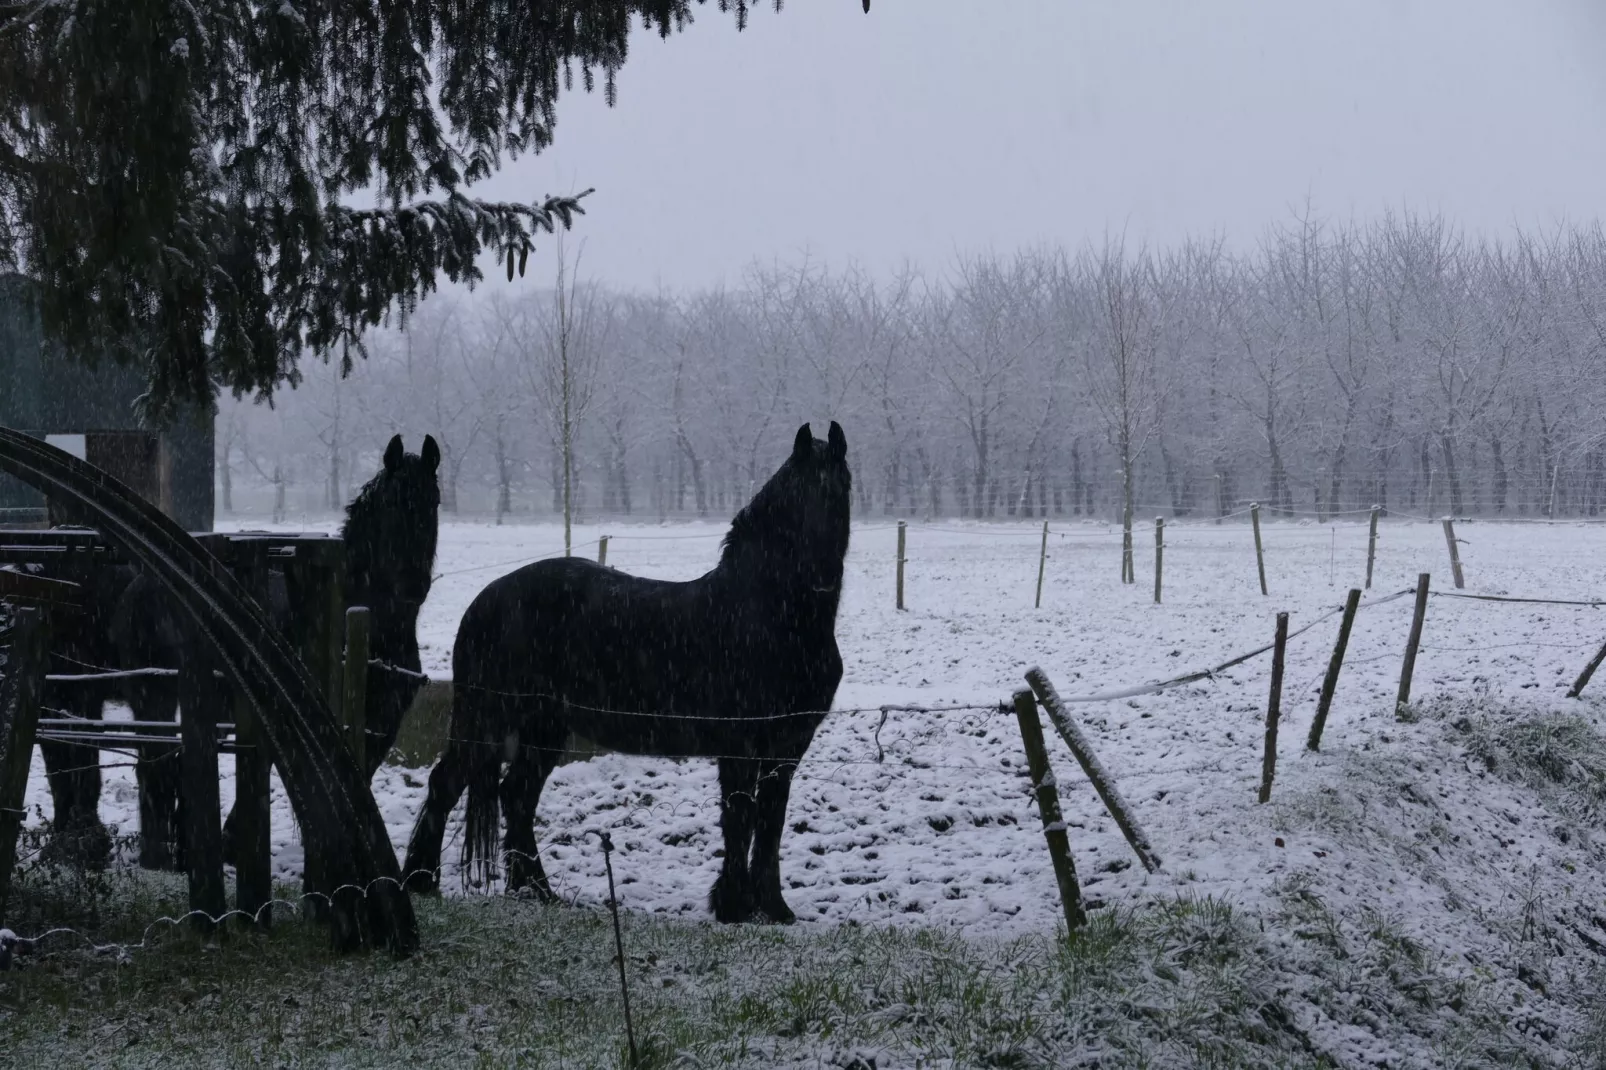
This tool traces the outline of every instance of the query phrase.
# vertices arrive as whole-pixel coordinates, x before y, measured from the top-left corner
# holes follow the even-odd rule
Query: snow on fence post
[[[1334,650],[1322,686],[1317,710],[1307,739],[1307,750],[1319,751],[1320,742],[1335,691],[1351,631],[1362,593],[1360,589],[1351,589],[1348,594]]]
[[[341,715],[341,719],[360,770],[367,773],[367,687],[370,655],[371,617],[370,608],[362,606],[351,606],[345,612],[345,653]]]
[[[1155,517],[1155,567],[1154,590],[1154,602],[1159,605],[1162,600],[1162,590],[1164,517]]]
[[[896,609],[905,610],[904,586],[906,553],[906,521],[899,520],[897,528],[896,590]]]
[[[45,671],[44,626],[40,610],[33,607],[16,608],[11,631],[10,653],[4,673],[0,675],[0,921],[4,921],[15,860],[17,839],[26,813],[24,806]]]
[[[1402,718],[1409,704],[1413,671],[1422,632],[1429,593],[1430,573],[1420,573],[1417,584],[1414,613],[1405,653],[1396,704],[1396,718]]]
[[[1590,681],[1595,672],[1606,658],[1606,645],[1604,643],[1577,678],[1572,687],[1567,693],[1568,698],[1578,698],[1584,688]]]
[[[1082,907],[1079,883],[1069,848],[1068,832],[1060,807],[1056,783],[1047,755],[1036,699],[1031,689],[1015,692],[1013,701],[1043,826],[1069,934],[1086,924],[1086,916]]]
[[[1161,863],[1114,782],[1100,762],[1085,735],[1069,714],[1054,687],[1040,668],[1033,667],[1025,674],[1027,681],[1056,728],[1071,750],[1139,860],[1150,873],[1159,870]]]
[[[1459,556],[1457,540],[1454,531],[1452,518],[1445,516],[1442,522],[1452,568],[1452,573],[1455,589],[1464,589],[1464,576],[1461,562]]]
[[[1275,773],[1279,720],[1288,626],[1288,614],[1280,611],[1276,616],[1276,625],[1269,695],[1265,730],[1262,775],[1258,798],[1259,803],[1264,804],[1269,801]]]
[[[1046,554],[1049,532],[1049,523],[1046,519],[1043,524],[1038,575],[1037,577],[1036,596],[1034,604],[1034,609],[1041,609],[1041,598],[1046,566]]]
[[[1372,585],[1380,510],[1380,505],[1374,504],[1370,511],[1370,519],[1365,588],[1370,589]]]
[[[1264,563],[1263,544],[1260,521],[1260,506],[1257,502],[1251,504],[1250,509],[1257,561],[1257,566],[1260,586],[1263,596],[1269,595]]]
[[[597,561],[599,565],[606,565],[609,541],[609,535],[602,535],[599,537],[598,554]]]

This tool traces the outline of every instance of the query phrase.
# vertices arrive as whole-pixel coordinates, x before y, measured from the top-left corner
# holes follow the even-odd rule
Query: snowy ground
[[[1255,805],[1270,666],[1265,655],[1204,682],[1154,696],[1074,707],[1165,862],[1163,874],[1145,875],[1061,743],[1050,739],[1082,885],[1093,905],[1130,904],[1183,891],[1270,913],[1309,901],[1343,919],[1374,916],[1468,972],[1510,958],[1536,926],[1556,933],[1545,967],[1577,975],[1594,940],[1606,950],[1606,864],[1584,831],[1571,836],[1542,798],[1469,759],[1467,716],[1505,718],[1573,712],[1597,723],[1606,697],[1606,675],[1580,703],[1563,692],[1606,634],[1599,608],[1432,600],[1412,697],[1430,713],[1415,724],[1397,723],[1392,706],[1412,605],[1406,597],[1360,612],[1321,754],[1302,749],[1338,622],[1330,618],[1289,644],[1280,761],[1272,806]],[[875,521],[855,528],[838,634],[846,669],[836,706],[997,704],[1021,686],[1025,669],[1040,664],[1066,697],[1114,690],[1213,665],[1270,641],[1276,611],[1289,611],[1294,629],[1338,605],[1365,574],[1365,521],[1354,523],[1267,522],[1268,597],[1260,596],[1247,524],[1171,523],[1166,530],[1164,605],[1153,604],[1153,529],[1139,530],[1136,586],[1119,584],[1119,532],[1101,524],[1053,523],[1041,610],[1033,610],[1040,526],[911,523],[906,613],[894,610],[895,527]],[[796,779],[781,862],[791,904],[805,924],[940,925],[983,936],[1050,930],[1061,917],[1013,716],[975,710],[948,714],[892,713],[875,741],[878,713],[843,713],[827,720]],[[559,768],[541,801],[546,868],[562,894],[594,903],[607,895],[600,852],[582,829],[614,828],[621,900],[628,909],[703,918],[719,840],[713,763],[610,756]],[[1606,529],[1596,525],[1461,524],[1468,592],[1571,599],[1606,597]],[[484,583],[528,560],[561,551],[561,528],[448,521],[442,525],[437,581],[420,625],[427,673],[449,677],[451,638],[462,610]],[[609,563],[629,572],[672,579],[692,578],[715,563],[722,524],[610,525],[577,529],[576,552],[594,554],[598,534],[610,534]],[[1436,523],[1385,523],[1369,602],[1410,587],[1422,570],[1451,586],[1444,536]],[[399,850],[405,846],[427,771],[384,768],[374,786]],[[134,826],[132,770],[108,769],[102,816],[128,830]],[[274,781],[275,865],[291,879],[300,865],[285,799]],[[36,756],[28,803],[49,803]],[[1369,1041],[1350,1037],[1346,1048],[1364,1059]]]

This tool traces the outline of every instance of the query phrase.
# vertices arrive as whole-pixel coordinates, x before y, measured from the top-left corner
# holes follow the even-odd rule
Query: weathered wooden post
[[[906,522],[899,520],[897,527],[896,595],[896,609],[905,610],[905,578]]]
[[[1408,708],[1415,662],[1421,638],[1429,594],[1430,573],[1419,574],[1415,595],[1415,607],[1402,667],[1402,671],[1396,704],[1396,718],[1403,718]]]
[[[1161,864],[1148,839],[1110,776],[1100,762],[1089,741],[1065,708],[1054,687],[1039,667],[1026,672],[1026,679],[1056,728],[1069,747],[1140,861],[1149,872],[1157,871]]]
[[[245,696],[237,695],[234,703],[236,792],[233,829],[233,849],[236,872],[236,908],[251,918],[247,923],[265,929],[272,925],[271,812],[271,764],[267,751],[266,740],[254,708]]]
[[[16,844],[26,813],[24,806],[45,673],[45,636],[41,611],[26,606],[15,610],[7,665],[0,677],[0,922],[5,918],[16,855]]]
[[[197,930],[209,934],[216,929],[213,919],[220,917],[227,909],[223,864],[223,845],[219,790],[217,713],[222,703],[222,690],[213,672],[213,660],[207,647],[207,640],[197,635],[189,648],[179,674],[179,692],[181,749],[180,755],[189,892],[189,910],[205,915],[191,918]]]
[[[1318,750],[1339,677],[1342,663],[1362,593],[1360,589],[1351,589],[1347,598],[1336,642],[1323,683],[1316,712],[1307,741],[1307,749],[1312,751]]]
[[[1373,577],[1380,511],[1380,505],[1374,504],[1370,511],[1369,537],[1365,583],[1365,589],[1371,589]]]
[[[606,565],[609,540],[609,535],[601,535],[599,539],[598,554],[597,561],[599,565]]]
[[[1276,626],[1269,696],[1264,741],[1262,777],[1258,798],[1260,804],[1269,802],[1275,771],[1280,708],[1288,627],[1288,613],[1281,612],[1276,615]]]
[[[367,769],[366,696],[370,655],[371,614],[368,607],[352,606],[345,611],[345,643],[344,684],[341,711],[341,721],[360,769]]]
[[[1453,581],[1456,589],[1464,589],[1464,576],[1458,550],[1458,544],[1454,531],[1452,518],[1445,516],[1442,521],[1443,528],[1447,544],[1452,570]]]
[[[1056,783],[1048,759],[1034,693],[1029,689],[1016,692],[1013,699],[1031,777],[1069,933],[1075,931],[1087,922],[1081,903],[1079,883],[1069,848],[1068,832],[1060,807]]]
[[[1260,521],[1260,506],[1258,502],[1251,504],[1250,509],[1257,561],[1257,566],[1260,586],[1263,596],[1269,595],[1264,561],[1263,544]]]
[[[1043,524],[1040,553],[1039,567],[1034,605],[1034,609],[1040,609],[1042,592],[1046,568],[1046,554],[1049,532],[1049,523],[1046,519]]]
[[[1606,645],[1604,643],[1577,678],[1567,694],[1568,698],[1578,698],[1584,688],[1590,681],[1595,672],[1606,658]]]
[[[1162,590],[1164,521],[1163,517],[1155,517],[1155,565],[1154,588],[1154,602],[1159,605],[1162,600]]]

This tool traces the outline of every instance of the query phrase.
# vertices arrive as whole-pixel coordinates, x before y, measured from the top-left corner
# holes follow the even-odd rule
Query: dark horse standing
[[[731,523],[717,567],[695,581],[670,582],[634,577],[575,557],[537,562],[490,583],[465,611],[454,648],[454,699],[447,750],[430,774],[428,797],[412,834],[405,869],[420,891],[435,886],[446,819],[466,786],[469,792],[464,864],[495,858],[499,803],[507,812],[508,887],[551,896],[532,827],[543,784],[562,755],[569,732],[613,750],[649,755],[718,757],[724,856],[709,902],[719,921],[794,920],[780,890],[779,849],[792,775],[832,702],[843,671],[834,631],[849,536],[851,482],[843,430],[833,421],[827,442],[813,438],[807,423],[799,430],[790,457]]]
[[[432,435],[426,437],[420,454],[406,454],[400,434],[388,443],[381,470],[363,486],[347,509],[341,534],[346,546],[345,606],[364,605],[371,609],[370,666],[368,673],[366,772],[370,778],[393,746],[402,718],[424,681],[415,629],[420,609],[429,592],[437,546],[440,450]],[[128,570],[96,572],[120,588],[100,592],[91,605],[114,607],[102,612],[96,609],[60,653],[92,666],[106,665],[110,648],[123,668],[177,668],[195,639],[153,578]],[[148,869],[183,868],[185,859],[177,744],[147,743],[137,768],[141,833],[140,864]],[[57,824],[91,846],[80,851],[97,862],[111,844],[97,816],[101,779],[96,750],[51,743],[44,747]],[[121,683],[135,720],[173,722],[179,711],[179,688],[173,677],[135,677]],[[281,572],[269,576],[269,616],[298,646],[304,622],[291,607],[304,604]],[[79,686],[70,694],[74,714],[93,719],[100,718],[102,703],[114,696]]]

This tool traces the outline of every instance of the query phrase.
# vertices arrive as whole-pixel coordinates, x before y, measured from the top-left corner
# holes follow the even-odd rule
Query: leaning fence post
[[[1039,667],[1026,672],[1026,679],[1054,725],[1073,753],[1118,826],[1146,870],[1153,873],[1160,868],[1161,862],[1112,779],[1101,764],[1084,733],[1070,716],[1052,684]]]
[[[1351,589],[1347,598],[1336,642],[1322,686],[1317,710],[1307,739],[1307,749],[1311,751],[1319,750],[1321,738],[1339,677],[1342,663],[1362,593],[1360,589]]]
[[[1374,504],[1370,511],[1370,519],[1365,588],[1370,589],[1372,585],[1380,510],[1380,505]]]
[[[181,742],[180,761],[185,818],[184,823],[189,889],[189,907],[195,929],[208,934],[216,929],[214,919],[221,917],[227,908],[223,864],[222,824],[219,789],[217,713],[222,691],[212,671],[213,658],[201,650],[205,639],[192,644],[179,675],[180,732]]]
[[[1078,880],[1069,848],[1068,831],[1061,812],[1056,783],[1048,759],[1035,696],[1031,690],[1022,690],[1015,693],[1013,700],[1035,793],[1069,933],[1075,931],[1086,923]]]
[[[368,607],[352,606],[345,611],[345,658],[341,718],[359,769],[366,774],[368,768],[366,749],[367,710],[366,695],[370,655],[371,615]]]
[[[1454,531],[1452,518],[1445,516],[1442,522],[1443,528],[1447,543],[1452,569],[1453,582],[1456,589],[1464,589],[1464,578],[1462,566],[1459,556],[1457,540]]]
[[[1038,575],[1037,579],[1036,596],[1034,604],[1034,609],[1040,609],[1042,591],[1046,567],[1046,554],[1049,532],[1049,523],[1046,519],[1043,524]]]
[[[1396,717],[1401,719],[1408,708],[1415,662],[1422,633],[1429,593],[1430,573],[1420,573],[1417,583],[1414,613],[1404,657],[1396,705]]]
[[[897,527],[896,593],[896,609],[905,610],[904,586],[906,551],[906,521],[899,520]]]
[[[1276,617],[1276,625],[1269,696],[1265,730],[1262,775],[1258,798],[1259,803],[1263,804],[1269,801],[1275,773],[1278,731],[1288,625],[1288,614],[1280,611]]]
[[[16,845],[26,813],[24,803],[39,713],[45,666],[44,626],[40,610],[31,606],[16,609],[11,632],[10,654],[5,674],[0,677],[0,922],[5,917],[16,853]]]
[[[1254,538],[1260,587],[1262,592],[1263,596],[1269,595],[1264,562],[1263,543],[1260,522],[1260,506],[1258,502],[1251,504],[1250,509]]]
[[[609,541],[609,535],[602,535],[599,537],[598,554],[597,561],[599,565],[606,565]]]
[[[1606,645],[1604,643],[1577,678],[1572,687],[1567,693],[1568,698],[1578,698],[1584,688],[1590,681],[1595,672],[1606,658]]]
[[[1155,517],[1155,566],[1154,589],[1154,602],[1159,605],[1162,600],[1162,590],[1164,521],[1163,517]]]

